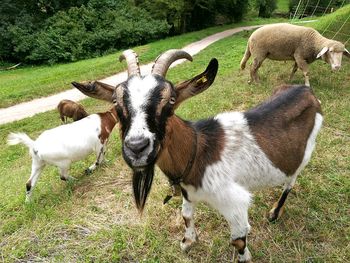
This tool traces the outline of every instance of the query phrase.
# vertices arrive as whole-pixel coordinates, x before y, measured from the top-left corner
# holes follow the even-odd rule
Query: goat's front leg
[[[93,164],[88,168],[85,171],[86,174],[90,174],[91,173],[103,162],[106,150],[106,146],[107,142],[106,142],[100,146],[96,151],[97,159],[95,163]]]
[[[59,165],[60,172],[60,176],[61,180],[66,181],[72,181],[76,179],[77,178],[75,178],[71,176],[69,176],[68,172],[70,165],[70,163],[64,163],[63,165],[62,163],[60,167]]]
[[[231,185],[229,184],[220,188],[220,193],[212,196],[210,203],[213,207],[218,209],[221,214],[225,217],[229,224],[231,232],[231,238],[230,243],[235,249],[238,253],[237,256],[238,262],[242,263],[245,262],[251,262],[251,255],[249,250],[247,246],[247,236],[249,232],[250,228],[248,221],[248,210],[250,202],[250,194],[244,189],[236,185]]]
[[[187,252],[191,247],[198,239],[194,224],[194,218],[193,218],[195,207],[195,203],[191,202],[187,200],[183,197],[182,211],[182,215],[185,223],[185,235],[180,245],[183,252]]]

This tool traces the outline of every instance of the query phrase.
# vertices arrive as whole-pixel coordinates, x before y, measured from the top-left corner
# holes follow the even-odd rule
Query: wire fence
[[[309,0],[299,0],[297,5],[291,9],[290,16],[291,23],[299,23],[301,19],[306,18],[314,18],[315,13],[317,14],[321,14],[321,16],[331,13],[335,11],[335,9],[343,7],[345,5],[350,4],[350,0],[343,0],[340,6],[336,6],[336,2],[340,2],[335,0],[329,0],[328,4],[324,6],[320,6],[320,0],[318,0],[316,4]],[[330,38],[334,39],[338,36],[342,36],[342,39],[346,39],[345,44],[350,43],[350,31],[342,31],[347,23],[350,23],[350,12],[345,20],[341,21],[334,19],[329,22],[322,30],[321,34],[323,35],[326,33]]]

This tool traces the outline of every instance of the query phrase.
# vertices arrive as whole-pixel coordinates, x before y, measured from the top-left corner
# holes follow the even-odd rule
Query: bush
[[[276,8],[277,7],[276,2],[276,0],[256,0],[256,7],[258,8],[259,12],[259,17],[267,18],[271,17],[271,16],[273,12]]]
[[[17,24],[6,27],[13,46],[12,54],[12,58],[29,63],[50,63],[75,61],[85,58],[97,56],[107,52],[136,45],[143,44],[152,40],[162,38],[168,34],[169,27],[165,20],[156,20],[146,11],[137,7],[123,4],[123,1],[112,1],[106,0],[102,1],[92,0],[86,6],[74,7],[70,8],[66,11],[59,11],[45,21],[40,29],[36,30],[25,24]]]

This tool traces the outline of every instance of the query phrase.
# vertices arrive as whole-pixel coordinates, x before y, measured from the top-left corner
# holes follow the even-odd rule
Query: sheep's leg
[[[195,203],[187,201],[184,197],[183,199],[182,210],[182,214],[185,224],[186,231],[183,239],[180,244],[182,251],[187,252],[198,239],[194,224],[194,220],[193,216],[195,208]]]
[[[286,200],[296,181],[297,175],[298,174],[296,174],[292,176],[289,181],[285,183],[283,191],[278,201],[274,203],[274,204],[272,208],[269,213],[268,219],[271,223],[272,222],[276,220],[283,214],[284,206]]]
[[[33,158],[32,163],[32,168],[31,175],[27,182],[26,183],[26,198],[25,202],[27,203],[30,202],[32,192],[36,184],[41,172],[43,167],[44,167],[44,163],[41,161],[37,160]]]
[[[305,79],[305,84],[306,86],[310,86],[309,78],[308,65],[306,61],[302,58],[297,56],[295,56],[295,59],[298,66],[302,71]]]
[[[291,73],[290,76],[289,80],[291,81],[294,75],[298,68],[298,64],[295,62]]]
[[[96,152],[97,158],[96,162],[93,164],[88,168],[85,171],[86,174],[90,174],[91,173],[103,162],[106,150],[106,146],[107,142],[106,142],[98,148]]]
[[[237,255],[238,262],[251,262],[251,255],[249,250],[247,246],[247,236],[249,232],[250,228],[248,221],[248,210],[250,202],[250,194],[244,189],[236,185],[227,184],[227,185],[220,187],[220,193],[210,196],[210,201],[208,200],[210,204],[220,212],[225,218],[228,222],[230,227],[231,233],[231,238],[230,243],[235,249],[238,252]]]
[[[251,66],[250,73],[250,75],[251,79],[249,83],[252,83],[254,81],[257,83],[259,83],[260,80],[258,75],[257,72],[260,67],[265,59],[265,57],[255,57]]]

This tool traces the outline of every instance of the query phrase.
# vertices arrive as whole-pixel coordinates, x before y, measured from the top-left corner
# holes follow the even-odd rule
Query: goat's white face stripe
[[[129,98],[133,113],[133,115],[128,133],[126,136],[125,140],[132,138],[139,137],[150,138],[150,144],[149,151],[152,151],[155,137],[155,134],[151,133],[147,124],[147,115],[143,106],[147,105],[153,90],[157,85],[157,81],[151,74],[142,79],[142,78],[136,76],[130,79],[128,84]]]
[[[136,76],[130,79],[128,83],[128,88],[130,101],[132,106],[134,110],[140,109],[142,105],[144,105],[147,101],[153,89],[157,86],[157,82],[155,78],[151,75],[149,75],[144,78],[143,79],[139,77]]]
[[[142,106],[146,105],[150,97],[152,90],[156,87],[157,83],[155,79],[151,74],[142,79],[136,76],[130,79],[128,85],[129,97],[132,109],[134,112],[129,131],[127,135],[126,139],[134,137],[142,136],[150,138],[155,136],[149,132],[146,119],[147,116],[144,110],[146,110]]]

